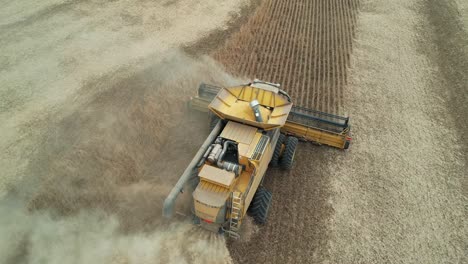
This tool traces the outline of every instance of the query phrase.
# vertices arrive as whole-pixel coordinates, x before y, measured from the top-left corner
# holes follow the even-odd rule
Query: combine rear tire
[[[285,148],[282,157],[279,162],[281,168],[285,170],[287,170],[291,169],[294,160],[296,149],[298,143],[298,139],[295,137],[287,137],[285,144]]]
[[[262,225],[266,223],[267,221],[268,212],[270,207],[272,196],[271,192],[270,192],[265,188],[263,186],[259,186],[255,194],[248,210],[249,215],[253,217],[255,222],[258,224]]]
[[[271,160],[270,163],[271,166],[277,167],[282,153],[281,153],[284,140],[285,142],[286,137],[284,134],[280,134],[280,135],[275,146],[274,152]]]

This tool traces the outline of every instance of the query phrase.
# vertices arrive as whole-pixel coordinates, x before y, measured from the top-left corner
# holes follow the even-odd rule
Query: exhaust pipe
[[[250,105],[254,113],[256,121],[262,123],[263,121],[263,119],[261,113],[259,109],[260,104],[259,103],[257,100],[254,100],[250,102]]]
[[[234,163],[226,161],[223,160],[228,148],[228,145],[234,145],[236,144],[232,141],[228,140],[224,142],[224,147],[217,161],[217,165],[219,168],[223,168],[228,171],[231,171],[235,173],[236,177],[240,175],[241,170],[239,169],[241,168],[239,164]]]

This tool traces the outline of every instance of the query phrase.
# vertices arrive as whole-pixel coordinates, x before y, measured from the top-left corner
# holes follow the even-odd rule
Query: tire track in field
[[[347,83],[347,68],[349,64],[352,41],[356,24],[356,14],[359,7],[358,0],[304,0],[294,1],[264,0],[250,19],[222,47],[213,53],[214,58],[224,64],[228,71],[236,75],[243,76],[281,83],[283,88],[290,93],[296,105],[303,106],[323,111],[339,114],[344,112],[342,107],[344,98],[343,89]]]

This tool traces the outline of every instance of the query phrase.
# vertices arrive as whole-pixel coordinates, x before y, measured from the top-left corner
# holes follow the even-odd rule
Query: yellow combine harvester
[[[250,214],[258,224],[265,224],[272,196],[262,185],[267,166],[278,166],[286,170],[291,168],[299,139],[344,149],[348,148],[350,143],[348,118],[338,116],[293,106],[290,96],[276,84],[256,80],[246,85],[225,88],[203,84],[199,87],[198,96],[190,101],[190,108],[212,113],[211,124],[212,131],[198,152],[164,202],[163,215],[170,218],[173,213],[175,200],[184,187],[190,190],[193,198],[192,211],[195,222],[204,228],[216,232],[225,233],[234,238],[239,238],[239,229],[246,214]]]

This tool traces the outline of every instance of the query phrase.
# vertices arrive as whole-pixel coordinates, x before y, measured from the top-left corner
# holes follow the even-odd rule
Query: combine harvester
[[[266,223],[272,195],[262,184],[268,166],[278,166],[282,169],[289,170],[293,163],[297,145],[299,140],[309,141],[342,149],[348,149],[350,142],[350,127],[347,118],[299,107],[294,107],[288,94],[276,84],[256,80],[246,85],[225,88],[202,84],[199,88],[198,95],[189,102],[190,108],[211,113],[211,132],[164,202],[163,215],[169,218],[173,215],[176,198],[185,188],[191,192],[193,198],[191,206],[194,222],[206,229],[216,232],[224,233],[233,238],[239,238],[239,229],[246,214],[250,214],[258,225]]]

